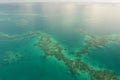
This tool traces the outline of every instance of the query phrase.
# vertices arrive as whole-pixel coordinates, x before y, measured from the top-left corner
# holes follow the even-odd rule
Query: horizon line
[[[103,1],[105,2],[101,1],[18,1],[20,2],[14,1],[10,1],[12,2],[0,2],[1,3],[37,3],[41,2],[42,4],[42,2],[53,3],[60,3],[64,2],[73,3],[120,3],[120,2],[114,2],[110,1],[112,2],[105,1],[107,2]]]

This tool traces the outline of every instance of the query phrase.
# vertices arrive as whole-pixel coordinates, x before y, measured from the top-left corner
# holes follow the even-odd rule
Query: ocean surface
[[[120,80],[120,79],[104,79],[99,79],[90,78],[90,76],[80,70],[83,73],[79,74],[73,73],[68,69],[73,65],[66,65],[64,61],[59,61],[57,57],[53,53],[52,57],[51,55],[46,56],[44,55],[47,50],[42,50],[43,49],[34,45],[39,42],[40,35],[36,35],[38,31],[38,33],[49,35],[50,39],[54,39],[56,43],[66,49],[64,50],[67,52],[62,54],[67,56],[69,60],[74,59],[72,60],[79,59],[83,62],[93,70],[101,70],[99,71],[105,70],[113,73],[119,78],[120,74],[120,4],[101,4],[95,3],[93,4],[87,3],[35,3],[1,3],[0,6],[0,80]],[[76,56],[81,50],[81,56]],[[47,49],[47,46],[43,46],[46,48]],[[51,50],[54,51],[54,49]]]

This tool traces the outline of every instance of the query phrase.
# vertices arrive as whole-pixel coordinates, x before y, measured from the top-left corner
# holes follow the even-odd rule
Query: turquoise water
[[[68,54],[63,54],[66,55],[75,59],[76,52],[79,50],[82,50],[87,43],[85,43],[87,37],[92,37],[88,35],[92,35],[97,38],[105,36],[110,36],[109,40],[115,38],[115,41],[107,41],[104,48],[103,44],[102,46],[101,44],[102,48],[97,48],[93,45],[89,48],[89,52],[84,55],[76,57],[94,69],[101,69],[99,70],[105,69],[109,71],[113,71],[118,77],[120,74],[120,39],[120,27],[119,29],[120,22],[119,24],[120,18],[120,5],[118,4],[91,4],[69,3],[10,3],[8,4],[0,4],[0,80],[91,80],[89,75],[81,74],[76,76],[76,74],[71,74],[71,73],[66,65],[62,61],[58,61],[55,57],[51,57],[45,58],[44,55],[44,51],[33,45],[35,45],[39,40],[39,35],[22,36],[22,38],[19,37],[15,39],[8,39],[12,37],[13,36],[19,36],[32,32],[38,32],[45,33],[51,36],[51,38],[55,39],[58,43],[64,47],[67,53]],[[99,39],[98,42],[97,42],[93,40],[93,43],[99,43]],[[4,38],[5,37],[7,37],[7,39]],[[88,40],[92,40],[90,39],[88,38]],[[83,32],[80,31],[82,30]]]

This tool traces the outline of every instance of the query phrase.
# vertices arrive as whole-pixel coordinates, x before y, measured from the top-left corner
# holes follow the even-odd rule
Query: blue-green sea
[[[39,42],[39,40],[40,36],[34,35],[36,31],[37,32],[38,32],[49,35],[51,39],[54,39],[58,44],[64,48],[66,52],[63,53],[63,55],[67,55],[68,59],[72,59],[75,60],[76,58],[79,59],[92,69],[97,70],[103,70],[112,71],[119,78],[120,76],[120,4],[115,4],[109,3],[111,4],[87,3],[68,3],[64,2],[66,3],[1,3],[0,6],[0,80],[100,80],[100,79],[97,79],[90,78],[90,75],[80,70],[83,73],[79,74],[72,74],[68,67],[63,61],[58,61],[57,57],[51,56],[45,57],[44,55],[46,51],[48,50],[44,51],[40,48],[34,45]],[[84,48],[89,52],[86,52],[80,56],[76,56],[77,52],[78,51],[82,51]],[[89,48],[85,48],[86,45],[90,47]],[[119,79],[109,79],[111,80],[119,80]],[[101,80],[110,80],[108,79],[101,79]],[[29,33],[34,33],[30,35],[29,34]],[[45,48],[48,46],[44,46]]]

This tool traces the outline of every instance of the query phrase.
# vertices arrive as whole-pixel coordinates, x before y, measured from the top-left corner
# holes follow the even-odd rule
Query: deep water
[[[65,48],[68,53],[68,55],[72,56],[76,54],[75,52],[78,50],[82,49],[85,45],[84,39],[85,40],[87,36],[83,34],[79,31],[81,30],[86,31],[89,35],[89,33],[96,36],[109,36],[114,34],[118,35],[119,38],[120,36],[120,22],[119,24],[120,18],[120,5],[118,4],[94,4],[72,3],[3,3],[5,4],[0,4],[0,34],[5,34],[5,36],[9,36],[14,35],[12,36],[20,35],[31,32],[39,31],[47,34],[50,35]],[[53,57],[48,57],[47,59],[43,56],[44,52],[40,49],[39,48],[34,46],[38,40],[38,36],[30,36],[19,39],[12,40],[5,40],[0,37],[0,80],[90,80],[88,75],[75,75],[71,74],[67,66],[61,61],[59,61]],[[82,61],[83,61],[96,69],[104,69],[111,70],[117,74],[118,75],[120,75],[120,43],[116,42],[112,42],[114,43],[110,43],[106,44],[107,47],[95,49],[94,47],[90,49],[89,53],[85,55],[82,59]],[[5,54],[10,51],[15,54],[17,53],[23,55],[23,58],[19,60],[8,63],[7,64],[5,60],[4,62]]]

